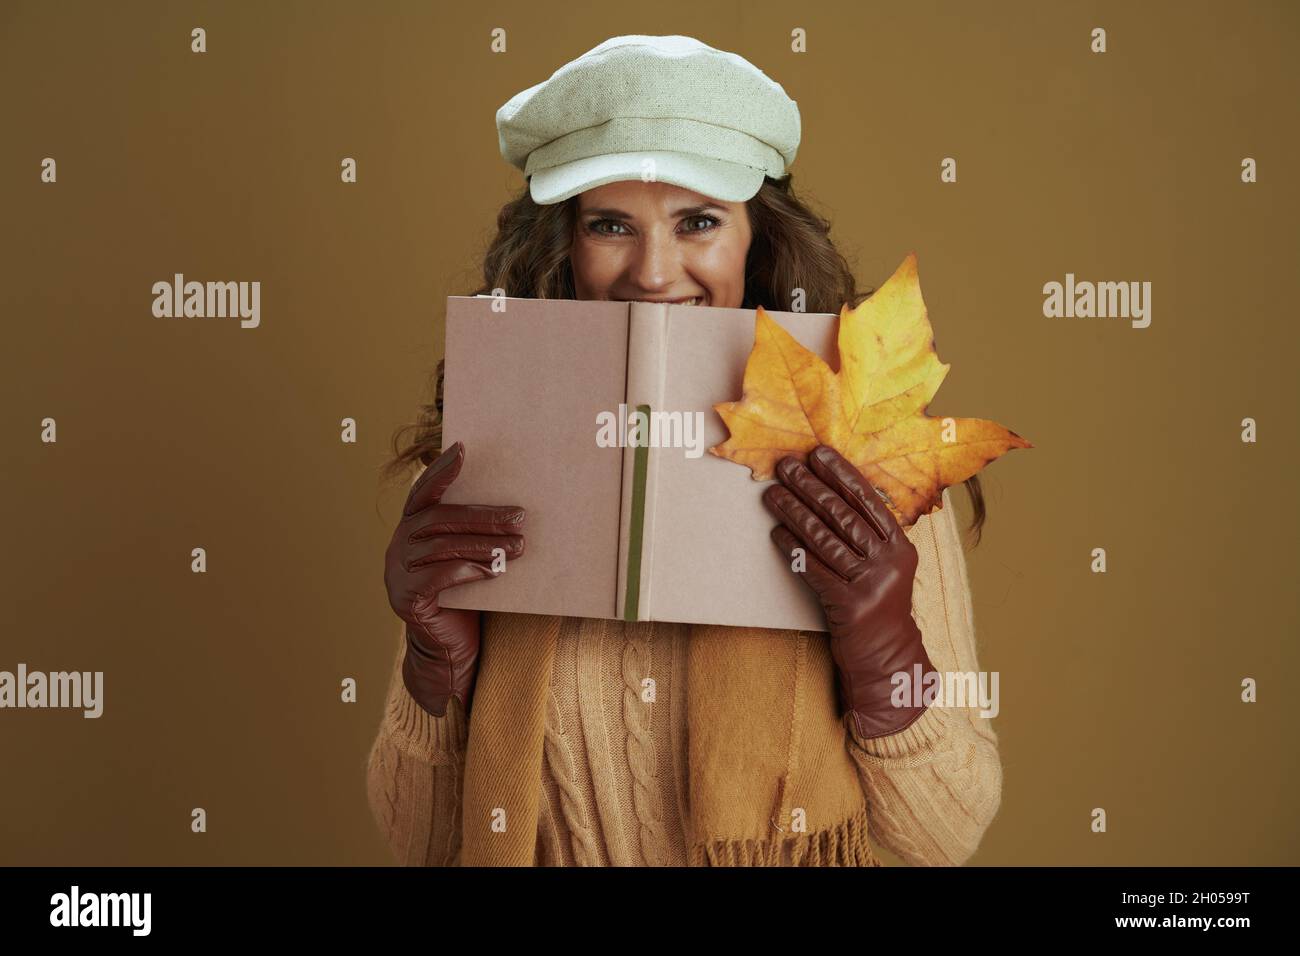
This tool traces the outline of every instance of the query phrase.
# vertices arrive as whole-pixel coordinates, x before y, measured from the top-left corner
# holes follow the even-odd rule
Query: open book
[[[769,536],[778,521],[760,499],[769,482],[754,481],[748,468],[708,453],[708,448],[726,440],[729,432],[712,405],[740,399],[744,369],[754,342],[755,310],[645,303],[452,296],[447,301],[443,448],[461,439],[466,445],[463,469],[442,500],[450,503],[522,506],[526,510],[524,555],[510,559],[496,577],[449,588],[439,596],[442,606],[497,611],[826,631],[820,600]],[[772,317],[806,347],[836,367],[836,314],[771,312]]]

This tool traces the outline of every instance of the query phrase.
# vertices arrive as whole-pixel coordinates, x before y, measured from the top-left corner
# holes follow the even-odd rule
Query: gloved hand
[[[524,508],[440,503],[444,493],[459,473],[464,460],[464,443],[457,442],[426,468],[409,493],[402,516],[385,554],[385,581],[391,607],[406,624],[407,647],[402,670],[405,687],[420,706],[434,716],[444,717],[450,697],[456,697],[467,714],[479,655],[481,611],[469,609],[440,608],[437,595],[448,587],[496,576],[491,567],[493,548],[503,548],[507,560],[523,553]]]
[[[819,445],[808,456],[811,469],[788,455],[774,469],[779,480],[764,491],[764,504],[783,522],[774,527],[770,536],[787,555],[802,546],[806,556],[805,580],[818,595],[826,615],[844,710],[852,713],[859,738],[868,739],[899,732],[922,716],[925,706],[893,706],[891,676],[900,670],[912,675],[914,663],[921,663],[922,675],[934,670],[910,610],[918,553],[886,505],[859,470],[829,446]]]

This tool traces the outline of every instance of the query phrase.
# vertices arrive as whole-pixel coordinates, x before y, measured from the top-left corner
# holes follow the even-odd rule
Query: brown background
[[[364,798],[363,761],[377,726],[398,629],[382,588],[382,557],[405,490],[375,484],[391,432],[431,395],[428,377],[441,353],[443,297],[470,291],[499,207],[523,178],[498,155],[494,111],[512,95],[614,34],[683,33],[748,57],[798,100],[804,124],[795,185],[827,216],[864,285],[879,286],[914,248],[942,359],[954,366],[930,412],[992,418],[1035,442],[984,472],[991,520],[970,560],[981,668],[1000,671],[1004,803],[972,864],[1298,864],[1296,816],[1296,414],[1297,10],[1295,3],[739,3],[487,3],[451,10],[434,3],[9,3],[0,6],[3,365],[3,610],[0,669],[105,671],[105,716],[87,721],[76,711],[0,711],[0,862],[53,864],[388,863]],[[151,317],[152,283],[177,272],[192,280],[261,280],[263,323]],[[1153,323],[1042,317],[1042,285],[1070,273],[1090,281],[1152,281]],[[1260,703],[1239,703],[1241,677],[1259,679]],[[1089,573],[1091,548],[1108,549],[1109,574]],[[339,182],[343,156],[358,158],[359,184]],[[1259,444],[1239,442],[1242,417],[1259,420]],[[339,442],[342,417],[358,419],[360,443]],[[958,184],[939,183],[942,157],[958,159]],[[193,546],[209,550],[209,573],[189,572]],[[1239,182],[1244,156],[1259,160],[1259,184]],[[190,808],[207,808],[209,832],[190,833]],[[1089,52],[1092,27],[1107,28],[1109,53]],[[58,185],[38,181],[45,156],[58,159]],[[339,702],[340,680],[359,681],[359,703]],[[208,53],[189,52],[193,26],[208,29]],[[1090,833],[1089,811],[1108,810],[1109,833]],[[58,444],[38,440],[43,417],[58,419]],[[809,53],[789,52],[792,28],[808,30]],[[492,28],[508,30],[508,53],[489,52]]]

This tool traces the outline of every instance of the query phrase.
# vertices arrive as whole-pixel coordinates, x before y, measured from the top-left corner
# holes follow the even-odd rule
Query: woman
[[[807,550],[805,580],[822,601],[830,634],[440,609],[436,596],[447,587],[488,576],[494,547],[514,560],[525,552],[523,508],[440,503],[469,451],[459,441],[441,454],[441,361],[435,402],[388,467],[394,476],[418,459],[428,467],[416,478],[386,557],[385,583],[404,628],[382,726],[368,759],[368,795],[375,817],[400,863],[416,865],[507,863],[546,865],[878,865],[866,833],[913,865],[960,865],[973,853],[1000,803],[1001,774],[996,735],[976,710],[895,704],[891,674],[978,670],[966,567],[951,500],[903,532],[860,473],[830,448],[811,449],[806,463],[787,458],[763,492],[776,548]],[[780,87],[744,60],[683,37],[631,37],[610,39],[508,102],[497,116],[503,155],[529,175],[529,185],[501,211],[479,293],[542,298],[678,301],[711,306],[787,308],[800,295],[807,312],[836,312],[865,298],[822,222],[795,197],[787,169],[800,139],[797,108]],[[977,478],[968,481],[979,529],[985,515]]]

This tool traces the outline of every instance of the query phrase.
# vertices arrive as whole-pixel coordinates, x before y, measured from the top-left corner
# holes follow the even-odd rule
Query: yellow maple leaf
[[[962,482],[1011,449],[1033,447],[1030,442],[990,420],[931,418],[924,413],[951,366],[938,361],[913,251],[881,288],[854,309],[841,308],[837,340],[840,368],[836,373],[817,355],[803,347],[760,306],[756,312],[755,341],[744,372],[742,399],[713,406],[729,428],[730,438],[708,451],[751,468],[753,480],[772,479],[776,463],[788,454],[803,460],[820,443],[836,448],[883,495],[902,528],[910,527],[920,516],[942,507],[943,488]]]

